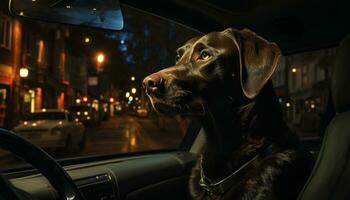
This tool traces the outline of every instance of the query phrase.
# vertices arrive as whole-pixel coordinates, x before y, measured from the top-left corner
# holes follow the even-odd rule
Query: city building
[[[70,30],[65,26],[20,19],[9,16],[5,11],[0,11],[0,127],[11,128],[24,116],[28,113],[47,108],[52,108],[65,109],[74,104],[76,97],[87,94],[88,64],[89,60],[84,53],[79,54],[76,45],[69,42],[70,34]]]
[[[321,121],[326,108],[329,95],[330,80],[329,80],[331,69],[335,54],[335,48],[331,48],[323,50],[313,51],[305,53],[286,56],[282,57],[278,67],[272,78],[278,96],[283,107],[285,116],[290,125],[296,130],[305,131],[315,131],[320,128]]]

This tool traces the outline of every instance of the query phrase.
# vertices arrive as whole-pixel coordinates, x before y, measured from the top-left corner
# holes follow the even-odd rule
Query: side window
[[[179,148],[190,126],[191,120],[178,115],[170,116],[160,115],[154,111],[142,86],[142,80],[150,74],[175,63],[176,49],[190,38],[202,34],[197,31],[181,25],[126,6],[123,10],[125,18],[125,28],[121,31],[102,30],[76,26],[67,26],[60,24],[48,23],[22,18],[16,19],[16,25],[21,33],[21,38],[13,37],[14,43],[19,44],[21,50],[18,56],[18,64],[26,74],[20,78],[20,87],[5,95],[14,100],[10,105],[4,105],[10,101],[4,101],[2,107],[6,106],[15,114],[1,120],[11,120],[14,126],[8,127],[18,133],[25,132],[34,132],[38,129],[62,124],[62,118],[58,119],[31,119],[21,120],[23,116],[44,110],[56,112],[64,110],[68,110],[70,114],[66,116],[69,121],[80,121],[84,126],[77,134],[85,132],[87,145],[83,145],[81,151],[64,154],[66,158],[94,155],[115,154]],[[23,136],[45,148],[55,148],[59,146],[64,146],[65,141],[58,137],[55,142],[49,141],[43,132],[41,138],[35,138],[28,134]],[[7,33],[11,16],[0,17],[0,46],[8,46],[7,39],[12,36]],[[23,163],[16,158],[4,160],[0,157],[0,163],[5,161],[4,166],[13,166]],[[59,156],[56,151],[50,151],[53,157]],[[75,141],[78,147],[84,141]]]
[[[322,130],[325,117],[329,95],[330,85],[330,78],[332,66],[335,58],[336,48],[329,48],[331,49],[326,49],[290,55],[283,57],[272,78],[274,83],[275,89],[283,108],[285,118],[292,130],[302,137],[311,137],[323,135]]]

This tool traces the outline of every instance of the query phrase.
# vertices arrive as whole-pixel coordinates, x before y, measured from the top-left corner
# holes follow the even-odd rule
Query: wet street
[[[156,149],[175,148],[180,144],[182,137],[181,132],[175,121],[171,119],[167,119],[164,123],[163,127],[159,129],[160,123],[156,120],[145,118],[140,118],[129,116],[124,116],[120,117],[115,117],[110,119],[106,122],[102,122],[101,126],[87,131],[88,138],[87,139],[86,148],[78,154],[81,155],[87,155],[106,154],[126,152],[132,152]]]
[[[113,117],[106,121],[104,121],[98,126],[91,128],[87,128],[86,133],[86,145],[84,149],[78,150],[73,154],[69,155],[63,151],[50,151],[49,153],[56,158],[76,157],[93,155],[97,155],[121,153],[143,151],[148,150],[165,149],[176,148],[181,142],[183,135],[178,121],[172,118],[152,118],[139,118],[135,116],[127,115],[122,116]],[[15,166],[24,162],[8,154],[1,152],[0,155],[0,168],[7,168],[11,166]]]

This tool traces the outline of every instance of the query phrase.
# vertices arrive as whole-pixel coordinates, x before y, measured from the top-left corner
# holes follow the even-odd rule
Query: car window
[[[272,78],[276,92],[283,109],[285,118],[290,128],[301,137],[322,137],[328,118],[327,107],[329,96],[331,75],[333,63],[335,59],[336,48],[327,48],[329,49],[324,49],[290,55],[283,57]]]
[[[201,33],[182,25],[124,6],[125,28],[121,31],[113,31],[84,28],[77,26],[70,26],[12,17],[0,10],[0,126],[14,131],[46,150],[55,158],[69,158],[96,155],[114,154],[178,148],[186,133],[190,120],[179,116],[162,116],[154,112],[141,86],[143,78],[153,72],[175,63],[176,49],[190,38]],[[21,160],[4,151],[0,151],[0,168],[6,168],[21,165]],[[72,123],[51,122],[55,119],[64,119],[64,111],[69,112]],[[63,113],[48,112],[51,108]],[[38,112],[46,108],[47,112]]]

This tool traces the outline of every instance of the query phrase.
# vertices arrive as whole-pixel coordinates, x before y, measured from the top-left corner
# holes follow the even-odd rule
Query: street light
[[[101,64],[104,62],[105,57],[103,53],[99,53],[97,56],[97,61],[100,65]]]
[[[297,72],[297,69],[296,68],[292,68],[292,72],[295,73]]]
[[[19,74],[21,78],[27,78],[29,74],[29,72],[28,68],[24,67],[22,67],[21,69],[20,67]]]
[[[111,104],[112,103],[114,102],[114,98],[112,97],[111,96],[109,100]]]
[[[132,88],[131,90],[132,94],[135,94],[136,92],[136,88]]]
[[[130,93],[128,92],[126,92],[125,96],[127,99],[130,95]]]
[[[133,97],[131,96],[129,96],[128,100],[131,102],[133,99]]]
[[[84,41],[86,42],[84,43],[89,43],[90,42],[90,38],[88,37],[86,37]]]
[[[135,77],[133,75],[131,78],[131,81],[135,81]]]

